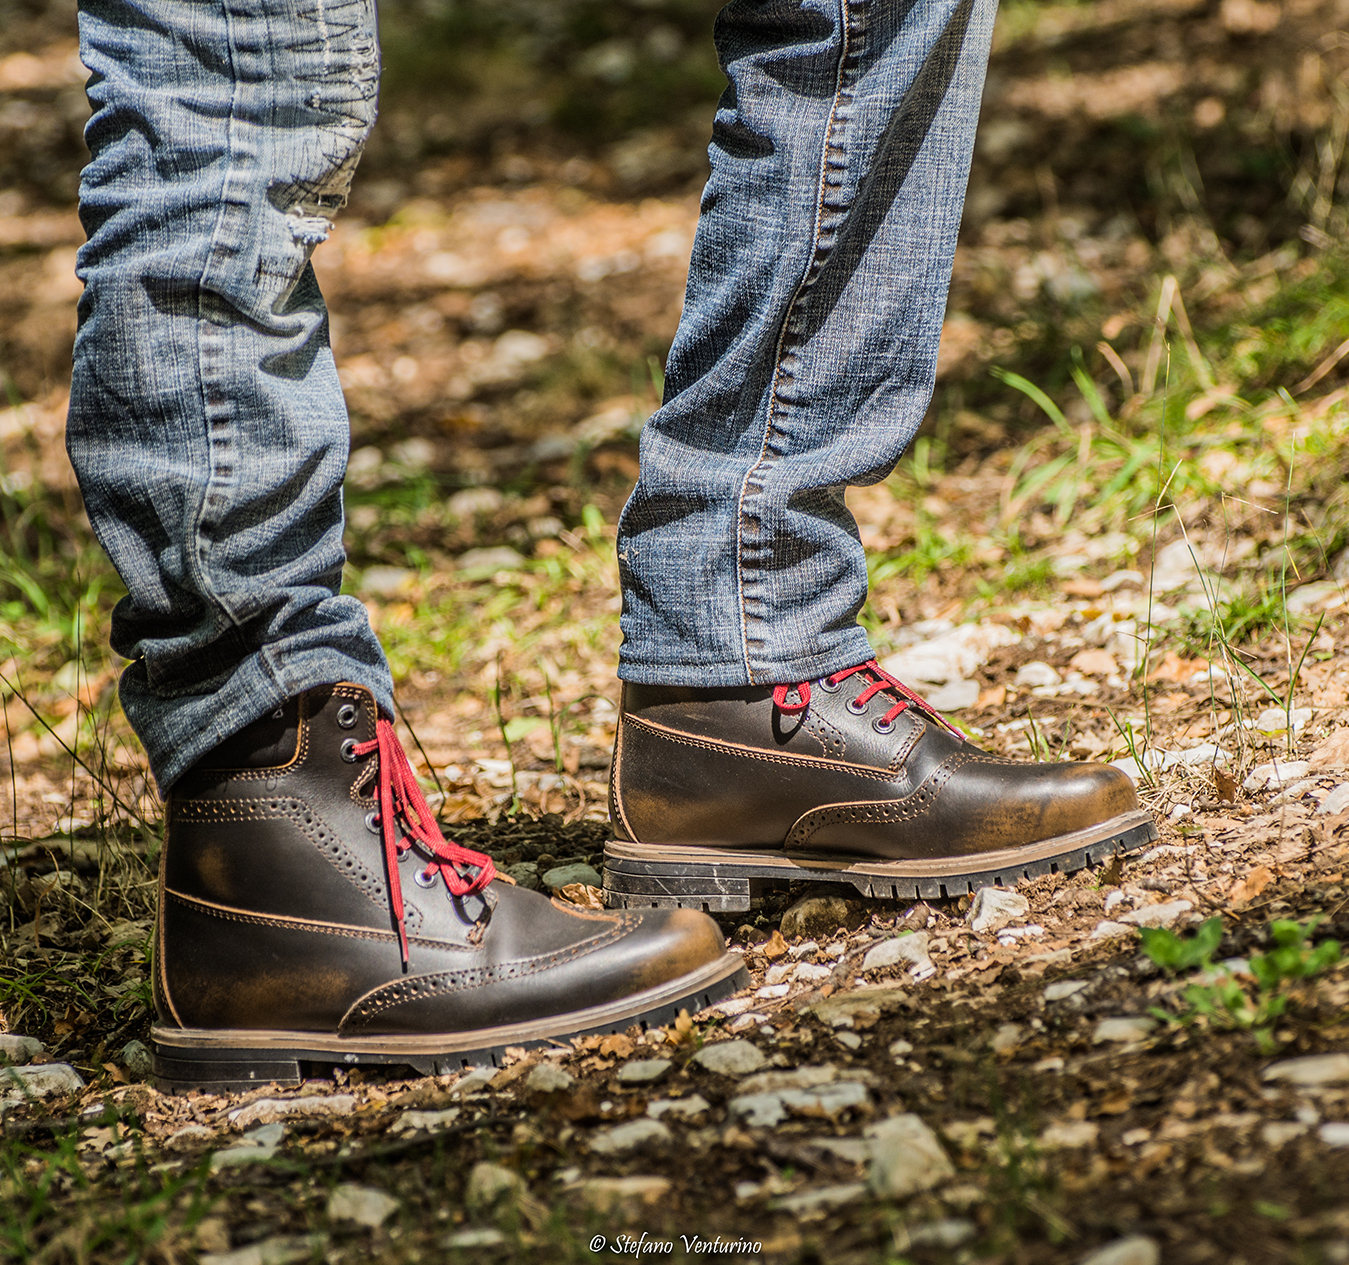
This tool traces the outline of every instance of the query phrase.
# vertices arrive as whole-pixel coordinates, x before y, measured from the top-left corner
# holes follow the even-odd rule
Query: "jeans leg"
[[[932,392],[937,349],[982,89],[996,0],[732,0],[717,20],[717,42],[729,85],[717,112],[684,312],[667,364],[665,402],[642,433],[640,478],[621,520],[618,546],[624,597],[620,677],[639,683],[720,686],[798,681],[862,662],[873,654],[855,618],[866,596],[866,560],[842,493],[847,485],[876,483],[889,473],[920,424]]]
[[[83,0],[79,26],[93,114],[86,133],[92,156],[81,185],[81,213],[88,236],[77,267],[83,282],[67,441],[93,527],[129,590],[112,615],[112,647],[133,661],[121,677],[121,701],[163,788],[224,738],[314,684],[348,681],[368,687],[387,711],[392,693],[388,668],[359,601],[338,595],[344,558],[341,489],[349,446],[348,420],[328,340],[327,313],[308,259],[345,198],[376,108],[379,63],[373,0]]]

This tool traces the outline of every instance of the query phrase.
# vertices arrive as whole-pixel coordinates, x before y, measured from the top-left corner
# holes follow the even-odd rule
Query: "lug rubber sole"
[[[195,1089],[215,1093],[253,1089],[270,1082],[287,1087],[333,1067],[405,1066],[422,1075],[445,1075],[475,1066],[501,1066],[507,1047],[532,1048],[556,1043],[571,1037],[621,1032],[635,1024],[645,1028],[673,1021],[684,1008],[693,1014],[748,985],[748,973],[739,955],[728,953],[700,970],[613,1003],[528,1022],[458,1033],[344,1038],[335,1034],[276,1030],[224,1030],[156,1027],[152,1029],[153,1080],[161,1091],[180,1093]]]
[[[850,859],[836,855],[725,849],[710,845],[654,845],[613,840],[606,845],[604,880],[605,902],[612,907],[689,907],[713,913],[748,911],[763,885],[791,881],[830,882],[850,885],[864,896],[895,900],[956,898],[983,886],[1006,885],[1051,873],[1072,873],[1107,861],[1113,855],[1134,853],[1159,837],[1154,821],[1145,810],[1123,814],[1089,828],[1023,847],[973,855],[887,862],[874,859]]]

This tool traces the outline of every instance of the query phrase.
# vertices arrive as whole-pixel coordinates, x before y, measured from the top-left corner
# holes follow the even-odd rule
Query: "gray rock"
[[[717,1074],[738,1077],[758,1071],[765,1065],[766,1059],[760,1050],[747,1040],[732,1040],[705,1046],[693,1057],[692,1061]]]
[[[545,890],[555,890],[578,883],[594,887],[602,887],[602,877],[590,864],[580,863],[573,863],[552,868],[542,874],[541,882]]]
[[[663,1078],[673,1065],[669,1059],[637,1060],[627,1063],[619,1070],[618,1077],[619,1084],[632,1085],[653,1083]]]
[[[954,1175],[954,1168],[935,1135],[917,1115],[907,1113],[894,1116],[867,1127],[864,1133],[872,1148],[867,1180],[873,1193],[880,1198],[900,1199],[920,1191],[936,1188]]]
[[[929,705],[941,712],[958,711],[973,706],[979,698],[980,688],[978,682],[966,679],[954,679],[939,687],[925,689],[924,696]]]
[[[1349,811],[1349,781],[1334,787],[1316,809],[1318,814],[1337,815],[1344,812]]]
[[[209,1144],[215,1140],[216,1134],[210,1129],[202,1125],[191,1124],[179,1129],[165,1140],[164,1147],[169,1150],[193,1150]]]
[[[888,1048],[888,1053],[892,1059],[899,1060],[912,1053],[914,1048],[911,1042],[903,1038],[899,1038],[892,1042]]]
[[[1022,895],[1005,889],[986,887],[977,891],[966,917],[967,922],[973,931],[981,933],[994,931],[1016,918],[1024,917],[1029,910],[1029,901]]]
[[[1073,1149],[1094,1145],[1099,1135],[1099,1126],[1093,1121],[1065,1121],[1046,1126],[1037,1139],[1042,1150]]]
[[[649,1102],[647,1108],[647,1115],[655,1120],[665,1116],[686,1119],[703,1114],[710,1109],[710,1103],[700,1095],[694,1094],[685,1098],[656,1100]]]
[[[613,1156],[627,1154],[640,1150],[661,1150],[673,1145],[674,1136],[669,1128],[658,1120],[647,1117],[632,1120],[608,1129],[599,1130],[591,1137],[589,1145],[593,1154]]]
[[[510,1169],[487,1161],[481,1161],[474,1165],[470,1173],[465,1193],[465,1202],[472,1207],[483,1207],[492,1205],[509,1193],[514,1193],[521,1188],[521,1178]]]
[[[1142,1041],[1148,1037],[1155,1026],[1155,1020],[1145,1016],[1124,1016],[1101,1019],[1093,1032],[1093,1042],[1097,1044],[1111,1042],[1130,1043]]]
[[[383,565],[376,565],[368,568],[363,572],[357,586],[359,593],[368,596],[390,598],[408,592],[416,583],[418,576],[416,571],[405,568]]]
[[[906,988],[856,988],[837,994],[811,1006],[808,1010],[828,1026],[850,1028],[859,1020],[866,1024],[885,1014],[911,1003],[913,995]]]
[[[880,941],[868,950],[861,965],[864,972],[904,964],[914,973],[918,974],[932,966],[927,948],[929,937],[925,931],[888,938]]]
[[[198,1265],[286,1265],[312,1257],[315,1242],[306,1236],[277,1236],[229,1252],[201,1254]]]
[[[285,1131],[284,1125],[279,1122],[272,1122],[257,1127],[248,1131],[244,1136],[245,1143],[258,1146],[278,1147],[283,1140]]]
[[[257,1145],[246,1143],[218,1151],[211,1156],[210,1168],[213,1173],[226,1168],[270,1160],[277,1152],[277,1146]]]
[[[1118,921],[1106,919],[1099,921],[1093,930],[1090,939],[1096,940],[1134,934],[1134,928]]]
[[[769,1210],[788,1212],[802,1220],[810,1220],[822,1217],[834,1209],[862,1199],[866,1193],[866,1185],[862,1183],[849,1183],[818,1188],[783,1197],[770,1203]]]
[[[792,979],[798,983],[820,983],[832,976],[832,968],[824,964],[808,963],[801,963],[795,967]]]
[[[74,1092],[86,1086],[84,1081],[71,1065],[60,1063],[50,1063],[31,1066],[0,1068],[0,1101],[14,1103],[30,1098],[43,1098]]]
[[[650,1175],[590,1179],[579,1184],[578,1193],[583,1203],[600,1213],[630,1215],[651,1209],[663,1201],[669,1194],[671,1183],[666,1177]]]
[[[351,1183],[344,1183],[336,1186],[330,1194],[327,1205],[327,1215],[331,1220],[349,1221],[374,1229],[383,1224],[398,1208],[398,1201],[378,1188]]]
[[[1079,993],[1089,987],[1090,980],[1060,980],[1050,984],[1044,989],[1043,996],[1047,1003],[1062,1001]]]
[[[781,1097],[775,1093],[759,1093],[732,1098],[727,1105],[727,1110],[732,1117],[741,1119],[751,1127],[771,1128],[787,1117],[787,1111]]]
[[[990,1049],[995,1053],[1005,1053],[1015,1050],[1022,1043],[1023,1031],[1020,1025],[1011,1022],[1000,1025],[990,1040]]]
[[[1146,906],[1120,915],[1118,921],[1128,925],[1153,928],[1171,926],[1184,914],[1193,909],[1192,902],[1183,899]]]
[[[1318,1135],[1322,1142],[1330,1146],[1337,1148],[1349,1147],[1349,1122],[1326,1122],[1319,1127]]]
[[[1014,684],[1023,687],[1053,687],[1062,683],[1062,677],[1052,666],[1041,661],[1033,661],[1023,665],[1018,669],[1014,679]]]
[[[1349,1053],[1330,1053],[1296,1058],[1275,1063],[1264,1069],[1263,1078],[1267,1081],[1279,1081],[1298,1086],[1312,1087],[1331,1084],[1349,1083]]]
[[[740,1085],[741,1094],[776,1093],[786,1089],[809,1089],[838,1080],[838,1069],[832,1064],[819,1065],[806,1065],[788,1070],[768,1070],[749,1077]]]
[[[833,1034],[836,1041],[850,1051],[855,1051],[861,1047],[862,1038],[854,1032],[844,1029],[837,1029]]]
[[[46,1047],[35,1038],[16,1034],[0,1034],[0,1056],[12,1064],[19,1065],[26,1064],[46,1053]]]
[[[149,1050],[140,1040],[131,1040],[122,1049],[122,1061],[127,1071],[132,1076],[141,1079],[146,1079],[153,1074],[153,1060]]]
[[[1261,1127],[1260,1136],[1264,1145],[1271,1149],[1277,1149],[1307,1131],[1307,1125],[1298,1121],[1268,1121]]]
[[[807,1140],[807,1145],[827,1152],[849,1163],[861,1165],[867,1162],[871,1154],[870,1144],[864,1138],[848,1137],[815,1137]]]
[[[505,1242],[505,1236],[502,1231],[494,1227],[481,1227],[454,1232],[444,1241],[446,1249],[458,1249],[496,1246]]]
[[[494,546],[471,549],[460,555],[456,564],[459,570],[469,572],[486,572],[518,570],[524,563],[524,558],[519,552],[508,546]]]
[[[781,934],[788,939],[800,936],[813,936],[831,935],[849,924],[852,918],[847,902],[839,896],[815,896],[802,898],[786,910],[781,920]]]
[[[575,1077],[551,1061],[543,1061],[530,1070],[525,1080],[525,1090],[532,1093],[556,1093],[570,1089],[575,1083]]]
[[[505,867],[505,874],[514,880],[517,886],[530,890],[540,890],[541,884],[537,865],[531,862],[523,862]]]
[[[1243,782],[1243,788],[1251,792],[1271,787],[1276,788],[1292,783],[1306,776],[1310,768],[1309,761],[1276,761],[1254,767]]]
[[[254,1125],[284,1118],[332,1116],[350,1114],[356,1110],[356,1099],[350,1093],[283,1099],[264,1098],[228,1113],[229,1122],[242,1132]]]
[[[436,1132],[451,1126],[461,1114],[461,1108],[451,1108],[442,1110],[430,1111],[405,1110],[390,1127],[390,1133],[415,1132],[419,1131]]]
[[[778,1096],[791,1115],[827,1118],[833,1120],[853,1110],[865,1110],[869,1100],[869,1094],[865,1086],[857,1082],[840,1082],[813,1089],[786,1089],[779,1091]]]
[[[1082,1258],[1078,1265],[1160,1265],[1160,1251],[1155,1241],[1143,1235],[1131,1235],[1099,1248]]]
[[[972,1222],[962,1219],[942,1219],[900,1230],[896,1236],[896,1247],[902,1250],[919,1247],[933,1247],[950,1251],[961,1246],[977,1235],[977,1228]]]
[[[466,1096],[482,1092],[497,1075],[497,1069],[493,1067],[476,1067],[467,1072],[453,1084],[452,1091],[461,1096]]]

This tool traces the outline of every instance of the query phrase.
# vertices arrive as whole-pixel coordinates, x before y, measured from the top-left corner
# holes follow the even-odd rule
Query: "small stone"
[[[900,1038],[891,1043],[888,1048],[888,1053],[892,1059],[898,1060],[903,1058],[912,1052],[914,1048],[912,1043],[902,1038]]]
[[[541,876],[541,883],[545,890],[556,890],[578,883],[587,886],[599,888],[603,885],[601,876],[591,865],[583,863],[573,863],[548,869]]]
[[[912,972],[917,973],[932,965],[927,948],[929,937],[926,932],[916,932],[880,940],[867,951],[862,964],[862,971],[867,972],[887,967],[906,964]]]
[[[461,1116],[461,1108],[450,1108],[445,1110],[429,1111],[407,1110],[398,1117],[390,1128],[391,1133],[415,1132],[422,1131],[433,1133],[449,1127]]]
[[[978,681],[966,679],[954,679],[943,685],[924,689],[923,696],[930,706],[941,712],[951,712],[963,710],[973,706],[978,701],[981,691]]]
[[[479,1093],[486,1088],[499,1072],[493,1067],[474,1067],[453,1083],[452,1092],[461,1096],[466,1096]]]
[[[984,887],[976,892],[966,919],[972,930],[978,933],[991,932],[1016,918],[1023,917],[1029,910],[1029,900],[1020,894],[1000,888]]]
[[[1021,1044],[1022,1034],[1022,1028],[1014,1023],[1003,1023],[996,1031],[990,1041],[990,1049],[996,1053],[1006,1053],[1014,1050]]]
[[[349,1093],[298,1098],[276,1099],[264,1098],[230,1112],[227,1119],[240,1131],[246,1131],[253,1125],[286,1118],[346,1115],[356,1111],[356,1098]]]
[[[865,1109],[869,1101],[869,1095],[865,1086],[857,1082],[850,1081],[836,1083],[813,1089],[786,1089],[779,1091],[779,1098],[790,1114],[801,1117],[836,1119],[851,1111]]]
[[[835,1040],[849,1050],[854,1051],[860,1048],[863,1039],[855,1033],[846,1029],[838,1029],[834,1033]]]
[[[459,1249],[497,1246],[505,1242],[505,1236],[502,1231],[494,1227],[479,1227],[456,1232],[447,1237],[445,1244],[446,1249]]]
[[[1044,1150],[1062,1149],[1075,1149],[1093,1145],[1097,1140],[1099,1133],[1099,1126],[1093,1121],[1068,1121],[1049,1125],[1039,1136],[1039,1145]]]
[[[669,1071],[673,1064],[669,1059],[637,1060],[627,1063],[618,1072],[618,1082],[623,1085],[649,1084],[659,1080]]]
[[[800,965],[794,961],[788,961],[771,965],[765,975],[765,984],[770,986],[779,984],[792,978]]]
[[[175,1131],[164,1142],[165,1149],[174,1151],[185,1150],[194,1150],[209,1144],[215,1140],[215,1132],[204,1126],[192,1124]]]
[[[131,1040],[123,1047],[122,1054],[123,1065],[131,1076],[141,1079],[147,1079],[153,1072],[153,1060],[149,1050],[140,1040]]]
[[[303,1236],[277,1236],[232,1251],[221,1253],[204,1253],[198,1259],[200,1265],[286,1265],[312,1257],[315,1245],[310,1238]]]
[[[527,1092],[543,1094],[559,1093],[568,1090],[575,1084],[575,1077],[552,1062],[545,1060],[532,1068],[526,1077],[524,1087]]]
[[[818,950],[818,943],[813,940],[808,940],[797,945],[790,947],[788,951],[789,956],[798,960],[812,954]]]
[[[1160,1252],[1155,1241],[1143,1235],[1133,1235],[1115,1241],[1091,1252],[1080,1260],[1079,1265],[1160,1265]]]
[[[333,1188],[327,1203],[327,1214],[331,1220],[349,1221],[371,1228],[381,1226],[398,1208],[398,1201],[378,1188],[351,1183],[342,1183]]]
[[[541,890],[541,885],[537,864],[530,862],[522,862],[503,868],[506,875],[515,881],[517,886],[530,890]]]
[[[1134,928],[1121,922],[1107,919],[1099,921],[1089,937],[1093,940],[1111,938],[1134,934]]]
[[[710,1110],[710,1105],[701,1095],[693,1094],[686,1098],[657,1100],[649,1101],[646,1114],[654,1120],[667,1115],[682,1119],[688,1119],[702,1114]]]
[[[1261,1131],[1262,1142],[1271,1149],[1277,1149],[1297,1137],[1305,1133],[1308,1125],[1297,1121],[1270,1121],[1263,1125]]]
[[[1349,1147],[1349,1122],[1328,1122],[1321,1125],[1317,1134],[1323,1143],[1336,1148]]]
[[[900,1199],[923,1190],[932,1189],[954,1176],[954,1169],[939,1141],[928,1126],[916,1114],[907,1113],[894,1116],[867,1127],[864,1134],[872,1146],[867,1183],[878,1198]]]
[[[1193,909],[1193,902],[1182,899],[1142,907],[1121,915],[1118,921],[1127,925],[1154,928],[1171,926],[1184,914]]]
[[[761,999],[779,999],[787,996],[790,991],[790,984],[780,982],[780,984],[762,986],[753,993],[754,997]]]
[[[775,1093],[760,1093],[732,1098],[727,1105],[728,1112],[732,1117],[741,1118],[748,1126],[772,1128],[787,1116],[786,1108],[780,1096]]]
[[[832,1064],[819,1065],[805,1065],[791,1070],[772,1070],[761,1072],[747,1078],[740,1087],[742,1094],[777,1093],[785,1089],[808,1089],[832,1083],[838,1079],[838,1069]]]
[[[755,1045],[745,1040],[733,1040],[705,1046],[690,1060],[712,1072],[726,1076],[742,1076],[759,1070],[766,1062],[764,1055]]]
[[[0,1055],[11,1064],[18,1065],[26,1064],[46,1053],[46,1048],[38,1039],[22,1035],[5,1033],[0,1035]]]
[[[1308,707],[1294,708],[1290,712],[1280,707],[1270,707],[1261,711],[1255,720],[1254,727],[1259,733],[1272,734],[1286,732],[1290,727],[1295,731],[1302,729],[1311,721],[1312,709]]]
[[[1243,788],[1249,791],[1255,791],[1290,784],[1306,776],[1311,767],[1309,761],[1275,761],[1253,767],[1243,783]]]
[[[1318,814],[1329,815],[1336,815],[1349,811],[1349,783],[1342,783],[1331,790],[1316,810]]]
[[[357,585],[357,589],[362,595],[383,598],[390,598],[409,592],[415,585],[418,577],[417,572],[410,569],[384,565],[376,565],[368,568],[363,572]]]
[[[867,1162],[871,1154],[871,1147],[865,1139],[852,1137],[816,1137],[808,1140],[808,1145],[825,1151],[847,1162],[860,1166]]]
[[[578,1194],[586,1205],[603,1214],[630,1213],[654,1207],[666,1199],[671,1187],[670,1179],[659,1176],[630,1176],[592,1179],[581,1183]]]
[[[1033,661],[1023,665],[1018,669],[1014,679],[1014,684],[1023,687],[1053,687],[1062,683],[1062,677],[1052,666],[1041,661]]]
[[[253,1146],[278,1147],[284,1138],[285,1126],[279,1122],[272,1122],[252,1129],[243,1135],[245,1142]]]
[[[832,935],[852,921],[847,901],[838,896],[814,896],[803,898],[788,908],[783,915],[781,923],[781,935],[788,939],[803,936]]]
[[[668,1127],[655,1118],[638,1118],[606,1130],[599,1130],[592,1137],[589,1144],[592,1153],[602,1155],[623,1155],[640,1150],[654,1150],[667,1148],[673,1144],[674,1136]]]
[[[515,1172],[503,1166],[486,1161],[480,1161],[474,1165],[470,1173],[465,1192],[465,1202],[472,1207],[484,1207],[496,1204],[503,1196],[518,1191],[521,1186],[521,1179]]]
[[[1330,1053],[1296,1058],[1273,1063],[1263,1071],[1263,1079],[1267,1081],[1280,1081],[1294,1085],[1310,1087],[1332,1084],[1349,1083],[1349,1053]]]
[[[943,1219],[908,1228],[897,1237],[896,1246],[903,1250],[908,1248],[923,1247],[939,1248],[949,1251],[961,1246],[977,1235],[977,1228],[972,1222],[962,1219]]]
[[[832,968],[824,964],[806,963],[800,963],[795,969],[793,980],[798,983],[817,983],[827,979],[832,975]]]
[[[1079,993],[1090,986],[1090,981],[1069,979],[1056,981],[1045,988],[1043,994],[1046,1003],[1062,1001]]]
[[[32,1066],[0,1068],[0,1101],[19,1102],[29,1098],[44,1098],[77,1091],[85,1086],[85,1081],[70,1065],[63,1063],[50,1063]]]
[[[828,1027],[860,1028],[869,1026],[881,1016],[912,1002],[911,992],[902,988],[858,988],[836,994],[809,1007],[809,1011]]]
[[[270,1160],[276,1153],[278,1147],[246,1143],[221,1150],[211,1156],[210,1168],[213,1173],[227,1168]]]
[[[1127,1043],[1139,1042],[1147,1039],[1155,1025],[1155,1021],[1145,1016],[1125,1016],[1101,1019],[1098,1023],[1093,1034],[1093,1042],[1097,1044],[1112,1042]]]
[[[524,563],[524,558],[519,552],[508,546],[491,546],[471,549],[460,555],[456,564],[459,570],[483,572],[506,571],[518,570]]]
[[[856,1201],[865,1196],[867,1188],[864,1183],[849,1183],[824,1187],[780,1198],[769,1204],[770,1211],[786,1211],[801,1220],[813,1220],[824,1216],[834,1209]]]

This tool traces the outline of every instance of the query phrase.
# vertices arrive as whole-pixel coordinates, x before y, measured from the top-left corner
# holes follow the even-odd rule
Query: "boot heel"
[[[620,908],[677,907],[699,909],[705,912],[743,912],[751,909],[752,897],[750,878],[722,873],[731,867],[708,863],[649,863],[606,855],[604,874],[604,895],[607,906]]]
[[[212,1093],[238,1092],[271,1083],[281,1086],[298,1086],[302,1079],[299,1061],[278,1051],[220,1050],[204,1051],[202,1057],[183,1057],[184,1051],[176,1050],[171,1054],[157,1046],[153,1052],[153,1079],[157,1089],[170,1093],[183,1093],[194,1090]]]

